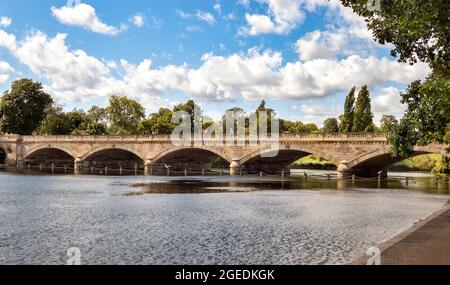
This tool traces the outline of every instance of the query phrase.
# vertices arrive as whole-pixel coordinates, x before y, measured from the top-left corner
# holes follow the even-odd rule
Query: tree
[[[43,91],[42,83],[34,82],[29,79],[21,79],[13,82],[10,91],[6,91],[1,98],[0,103],[0,128],[3,132],[24,135],[31,135],[40,125],[46,115],[45,111],[53,102],[51,96]]]
[[[407,62],[414,64],[420,61],[427,63],[432,68],[432,72],[425,81],[412,82],[407,91],[401,94],[403,98],[402,102],[408,105],[408,109],[397,130],[391,137],[392,153],[396,156],[410,156],[414,150],[414,145],[424,145],[436,142],[444,142],[445,130],[446,126],[450,121],[450,76],[449,67],[450,63],[449,34],[450,21],[448,0],[435,0],[431,1],[415,0],[381,0],[381,11],[371,11],[366,8],[367,0],[341,0],[343,4],[352,8],[354,12],[366,18],[368,28],[372,30],[375,39],[382,44],[392,43],[395,47],[390,54],[398,58],[400,62]],[[400,137],[406,135],[410,137]]]
[[[309,124],[304,125],[304,132],[309,133],[313,133],[319,131],[319,129],[316,124],[311,123],[307,123]]]
[[[373,114],[371,108],[371,103],[370,94],[367,86],[363,86],[358,95],[357,101],[356,102],[353,129],[354,132],[369,132],[372,127],[373,129]]]
[[[107,126],[101,123],[92,121],[89,121],[81,125],[78,131],[81,135],[107,135]],[[72,134],[75,134],[73,131]]]
[[[303,132],[304,132],[305,128],[302,122],[298,121],[292,121],[280,119],[280,133],[283,134],[299,134]]]
[[[390,142],[392,146],[392,153],[396,156],[408,157],[414,152],[414,145],[426,145],[434,142],[441,143],[445,143],[446,126],[450,123],[450,97],[449,80],[442,79],[428,80],[426,82],[416,81],[411,84],[405,92],[401,94],[402,98],[402,103],[408,107],[405,116],[399,125],[406,124],[404,128],[409,127],[408,137],[398,138],[406,133],[401,133],[399,128],[391,137]]]
[[[389,134],[393,133],[396,129],[399,123],[395,116],[391,115],[383,115],[381,121],[380,121],[381,123],[380,132],[385,133],[389,133]]]
[[[171,120],[172,120],[172,111],[166,108],[161,108],[158,113],[154,113],[147,119],[141,122],[138,127],[137,132],[142,135],[167,135],[171,134],[175,127]]]
[[[62,107],[58,105],[50,107],[46,109],[46,117],[42,121],[40,126],[36,129],[35,133],[39,135],[70,135],[74,129],[72,128],[72,124],[69,119],[66,113],[64,113]]]
[[[103,108],[96,106],[92,106],[90,110],[87,113],[87,117],[90,121],[107,125],[108,119],[108,112],[107,108]]]
[[[366,18],[368,24],[368,28],[372,30],[374,38],[381,44],[392,43],[395,47],[391,52],[392,57],[398,57],[400,62],[408,62],[413,64],[419,61],[428,63],[433,69],[448,72],[450,61],[449,36],[448,26],[450,28],[449,5],[448,0],[435,0],[431,1],[415,0],[381,0],[380,7],[382,11],[371,11],[371,9],[367,9],[368,0],[340,0],[346,6],[350,6],[354,12]]]
[[[234,134],[236,135],[238,131],[238,121],[244,119],[244,128],[246,129],[248,128],[247,119],[245,116],[245,113],[243,109],[239,107],[235,107],[227,110],[225,115],[222,117],[223,123],[223,127],[224,131],[226,131],[226,127],[228,115],[230,115],[229,119],[233,121],[233,126]]]
[[[126,97],[112,96],[109,101],[109,105],[107,108],[108,118],[111,123],[111,128],[112,132],[120,134],[132,134],[136,133],[139,124],[145,117],[145,111],[144,107],[137,102],[131,99]]]
[[[272,119],[276,117],[276,113],[273,109],[269,108],[266,107],[266,102],[267,101],[263,100],[255,111],[256,117],[256,119],[258,123],[258,133],[260,132],[259,128],[260,120],[260,116],[262,113],[266,113],[267,115],[267,133],[270,134],[272,130],[272,124],[271,126],[272,120]]]
[[[196,122],[195,119],[200,119],[202,116],[203,112],[200,106],[196,104],[193,100],[190,100],[185,103],[180,104],[175,106],[173,110],[173,112],[178,112],[183,111],[188,113],[191,118],[191,130],[193,134],[194,132],[195,125],[196,123],[200,124],[202,122]]]
[[[353,127],[355,112],[355,95],[356,87],[353,87],[347,96],[345,101],[344,108],[344,113],[340,118],[341,123],[340,127],[340,131],[344,133],[349,133],[353,131]]]
[[[326,120],[325,119],[323,130],[323,132],[328,133],[338,133],[339,131],[339,127],[338,120],[335,118],[330,118]]]

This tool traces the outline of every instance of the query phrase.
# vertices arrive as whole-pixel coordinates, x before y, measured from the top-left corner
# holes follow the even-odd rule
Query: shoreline
[[[381,252],[381,265],[446,265],[450,264],[450,201],[440,209],[423,219],[418,221],[412,226],[377,246]],[[370,257],[365,255],[350,263],[352,265],[366,265]]]

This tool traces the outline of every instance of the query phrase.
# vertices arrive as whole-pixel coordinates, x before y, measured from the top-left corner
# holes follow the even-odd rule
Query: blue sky
[[[80,3],[63,0],[3,0],[0,4],[0,90],[7,90],[12,80],[23,77],[29,77],[42,82],[47,90],[69,111],[75,107],[88,109],[92,104],[105,105],[110,95],[125,95],[140,101],[150,113],[162,107],[168,107],[191,98],[202,105],[207,115],[217,119],[227,108],[238,106],[248,111],[253,110],[263,98],[284,118],[301,120],[320,124],[325,118],[340,115],[345,95],[353,85],[369,84],[377,121],[384,114],[401,115],[403,108],[400,104],[399,91],[403,90],[408,82],[425,77],[430,70],[423,64],[412,66],[397,63],[389,54],[389,46],[381,46],[373,41],[362,19],[340,5],[337,0],[221,0],[115,1],[85,0]]]

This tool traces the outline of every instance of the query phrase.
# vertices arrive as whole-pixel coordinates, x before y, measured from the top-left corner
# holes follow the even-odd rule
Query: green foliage
[[[92,106],[90,110],[87,112],[87,116],[88,120],[93,122],[100,123],[106,125],[108,121],[108,112],[107,108],[103,108],[96,106]]]
[[[316,155],[310,155],[300,159],[291,165],[292,170],[297,168],[297,169],[301,168],[306,169],[324,169],[335,170],[336,166],[332,163]]]
[[[56,105],[46,109],[46,117],[42,122],[40,126],[34,133],[38,135],[70,135],[74,129],[73,126],[73,122],[70,121],[68,114],[64,113],[61,106]]]
[[[222,118],[224,131],[226,131],[227,123],[227,119],[229,119],[234,122],[234,126],[233,126],[235,134],[237,134],[238,130],[238,121],[243,119],[245,120],[245,124],[246,132],[248,132],[249,125],[248,120],[243,109],[239,107],[233,107],[235,108],[228,109],[226,113]],[[209,124],[207,125],[211,125],[213,124]],[[226,116],[228,115],[229,117]]]
[[[394,133],[399,123],[395,116],[391,115],[383,115],[381,122],[380,132],[385,133],[390,133],[388,134]]]
[[[196,115],[199,119],[202,116],[203,112],[200,106],[196,104],[193,100],[190,100],[185,103],[180,104],[175,106],[173,110],[173,112],[177,112],[182,111],[186,112],[190,115],[191,119],[191,127],[193,133],[195,131],[194,130],[196,122],[195,123]]]
[[[163,134],[167,135],[171,134],[173,130],[176,126],[172,122],[172,113],[169,109],[165,108],[161,108],[158,113],[154,113],[147,119],[142,121],[139,125],[137,130],[138,134],[145,135],[163,135]]]
[[[280,119],[280,133],[283,134],[293,134],[295,135],[300,134],[305,132],[305,127],[303,123],[299,121],[292,121]]]
[[[352,132],[353,128],[355,113],[355,95],[356,87],[353,87],[347,96],[345,101],[344,108],[344,113],[341,117],[340,119],[341,123],[340,127],[340,131],[344,133],[348,133]]]
[[[260,113],[266,112],[267,116],[267,133],[269,134],[271,133],[271,129],[272,119],[276,117],[276,113],[273,109],[269,108],[266,107],[266,102],[267,101],[263,100],[255,111],[258,124],[258,132],[260,132],[259,127],[260,117]]]
[[[316,124],[312,123],[307,123],[309,124],[304,125],[304,132],[307,133],[314,133],[319,131],[319,129]]]
[[[323,132],[328,133],[338,133],[339,131],[339,127],[338,120],[335,118],[330,118],[324,121],[324,125]]]
[[[436,166],[441,159],[441,155],[435,154],[428,154],[426,155],[421,155],[406,159],[400,162],[393,165],[389,168],[392,171],[426,171],[431,172]]]
[[[432,73],[424,82],[418,81],[411,83],[407,91],[402,94],[403,102],[409,106],[404,119],[391,139],[393,155],[406,155],[411,153],[413,144],[425,145],[435,142],[444,142],[446,125],[450,123],[450,74],[449,70],[450,58],[450,44],[449,31],[450,23],[449,10],[450,2],[446,0],[425,1],[421,0],[381,0],[381,12],[370,11],[366,8],[367,0],[340,0],[344,5],[352,7],[354,12],[366,18],[369,27],[373,32],[374,38],[381,44],[391,43],[395,47],[390,54],[398,58],[400,62],[408,62],[413,64],[419,61],[428,63],[432,69]]]
[[[436,167],[432,170],[433,174],[438,175],[449,175],[450,173],[450,157],[444,156],[443,155],[436,165]]]
[[[73,131],[72,133],[73,135],[77,134],[82,135],[106,135],[108,134],[106,125],[103,124],[98,122],[91,121],[87,121],[80,126],[79,129]]]
[[[42,83],[34,82],[29,79],[21,79],[13,82],[10,91],[6,91],[0,99],[0,129],[5,133],[9,133],[23,135],[29,135],[33,133],[35,129],[39,126],[46,115],[45,111],[53,102],[51,96],[43,91]]]
[[[107,107],[108,117],[111,124],[111,132],[119,134],[131,134],[136,133],[138,127],[140,123],[145,117],[145,112],[144,107],[137,102],[131,99],[126,97],[112,96],[109,101],[109,106]]]
[[[436,71],[448,71],[450,62],[449,35],[450,19],[449,15],[450,5],[448,0],[434,0],[430,1],[418,0],[381,0],[381,12],[369,11],[366,6],[368,2],[367,0],[340,0],[344,5],[352,7],[354,12],[366,18],[368,24],[368,28],[373,31],[373,36],[379,43],[383,44],[392,43],[395,47],[391,52],[391,56],[398,57],[401,62],[415,63],[418,61],[426,62]]]
[[[391,146],[391,150],[392,154],[396,157],[407,158],[413,154],[415,145],[417,141],[417,132],[414,128],[414,124],[409,117],[406,117],[401,120],[394,133],[388,139]]]
[[[354,121],[353,132],[373,132],[373,114],[371,108],[371,103],[370,94],[367,86],[363,86],[359,93],[358,97],[356,101]]]

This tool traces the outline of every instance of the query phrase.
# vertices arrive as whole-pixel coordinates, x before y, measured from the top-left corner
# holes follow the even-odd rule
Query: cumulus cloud
[[[334,58],[340,56],[359,55],[363,57],[367,57],[374,54],[381,49],[391,48],[391,45],[381,45],[374,41],[372,34],[368,29],[366,23],[363,18],[354,13],[349,7],[345,7],[336,0],[324,1],[312,2],[317,6],[326,5],[327,9],[325,18],[329,19],[329,24],[325,25],[327,29],[323,31],[317,30],[308,33],[301,38],[295,43],[295,47],[300,59],[304,61],[321,58],[326,59]]]
[[[260,2],[267,4],[268,8],[267,14],[254,14],[246,13],[245,17],[247,22],[248,26],[241,29],[241,34],[251,35],[253,36],[263,34],[268,34],[272,33],[277,34],[286,34],[298,26],[304,20],[304,14],[300,7],[301,7],[301,0],[261,0]]]
[[[383,115],[393,115],[397,117],[401,117],[401,116],[406,110],[406,106],[401,103],[400,90],[394,87],[388,87],[384,88],[380,88],[372,102],[375,118],[375,122],[379,123]]]
[[[315,123],[317,126],[322,127],[325,120],[329,118],[338,118],[342,111],[341,107],[336,104],[330,105],[325,102],[309,102],[311,103],[306,103],[299,106],[295,105],[291,108],[296,112],[298,117],[305,123]]]
[[[64,24],[76,26],[84,28],[93,32],[99,33],[107,35],[116,35],[123,31],[126,28],[123,26],[119,28],[103,23],[99,18],[96,13],[95,8],[87,4],[81,3],[75,6],[65,6],[60,8],[52,7],[51,10],[54,17],[60,22]]]
[[[0,84],[6,83],[8,81],[10,73],[14,72],[14,70],[7,62],[3,61],[0,60]]]
[[[338,92],[347,91],[354,85],[360,86],[367,84],[373,88],[381,86],[387,81],[407,84],[414,80],[425,78],[430,69],[424,64],[411,65],[391,61],[386,58],[379,59],[373,56],[365,58],[354,55],[341,60],[331,59],[314,59],[303,62],[297,61],[284,63],[282,53],[267,50],[263,51],[254,48],[243,54],[233,54],[226,56],[220,56],[209,53],[202,56],[200,65],[196,68],[186,65],[169,65],[153,68],[151,60],[146,59],[136,65],[123,60],[118,62],[100,60],[81,50],[70,50],[65,42],[66,34],[57,34],[53,39],[40,32],[36,32],[20,42],[6,42],[12,54],[36,75],[46,78],[49,83],[47,87],[54,95],[65,100],[88,100],[96,97],[109,96],[115,94],[128,96],[147,103],[151,109],[160,106],[154,103],[163,101],[163,96],[174,91],[183,93],[193,98],[214,101],[236,100],[241,98],[250,99],[298,99],[327,97]],[[5,32],[3,38],[14,38]]]
[[[5,17],[7,16],[2,16],[0,19],[0,27],[9,27],[12,23],[12,22],[11,18]]]
[[[15,35],[11,34],[8,33],[3,30],[0,30],[0,46],[3,46],[11,50],[17,49],[16,48],[16,39]]]

